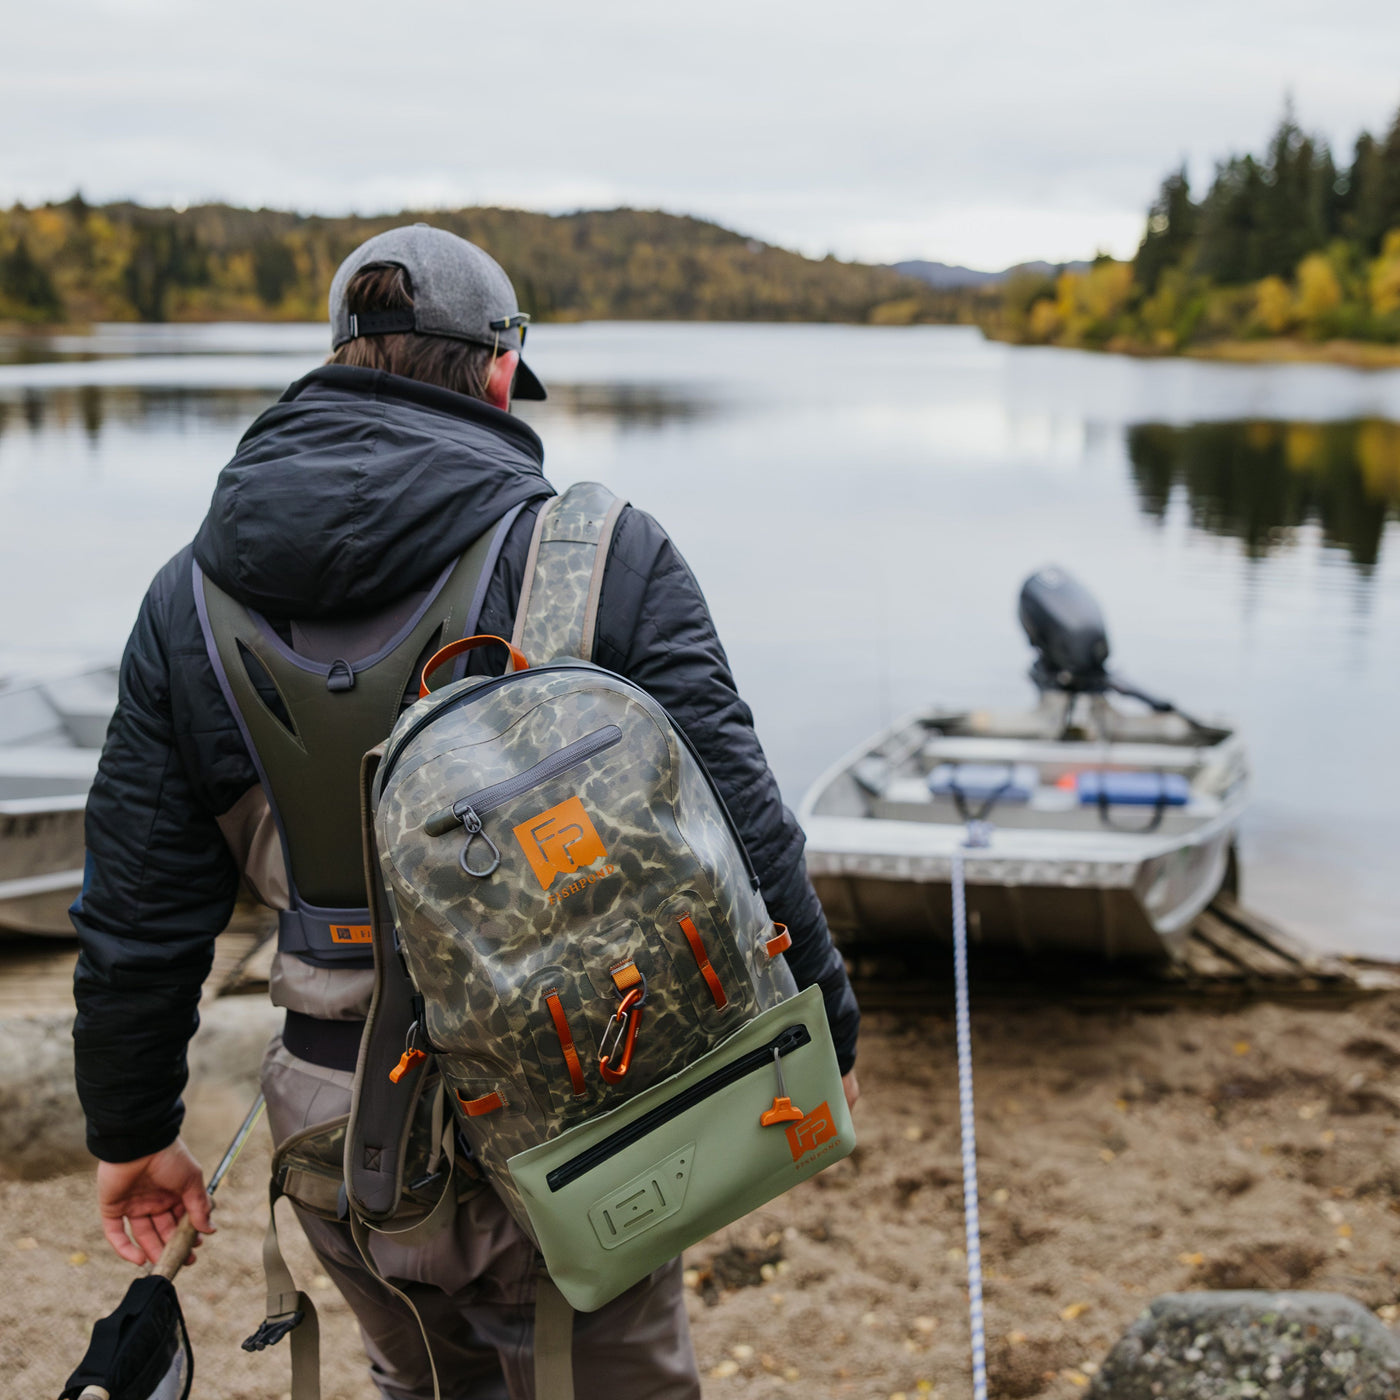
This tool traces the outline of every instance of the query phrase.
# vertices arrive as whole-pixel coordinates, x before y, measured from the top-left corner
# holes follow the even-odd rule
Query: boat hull
[[[0,803],[0,936],[14,934],[73,938],[74,932],[67,910],[81,889],[84,859],[84,796],[54,800],[53,806],[34,801]]]
[[[1147,716],[1113,741],[1061,736],[1067,716],[1041,710],[1024,714],[914,712],[843,758],[815,783],[800,806],[808,870],[838,943],[846,950],[904,940],[952,940],[951,872],[955,859],[962,862],[971,940],[1033,954],[1054,953],[1108,959],[1163,959],[1183,956],[1191,924],[1233,875],[1234,847],[1247,796],[1247,764],[1240,738],[1225,728],[1198,735],[1180,720]],[[1085,770],[1180,774],[1190,796],[1176,808],[1139,809],[1075,800],[1078,775]],[[947,764],[981,765],[1000,774],[1026,773],[1023,799],[955,804],[933,791]],[[970,845],[969,808],[979,805],[990,818]]]
[[[970,850],[964,859],[969,938],[975,943],[1005,947],[1032,955],[1049,952],[1107,959],[1157,960],[1180,954],[1192,921],[1209,904],[1228,876],[1234,839],[1234,828],[1227,828],[1196,844],[1147,860],[1062,862],[981,858]],[[944,856],[870,856],[808,846],[808,870],[837,943],[846,951],[907,940],[952,944],[951,858]],[[1154,887],[1168,894],[1150,915],[1145,904]]]

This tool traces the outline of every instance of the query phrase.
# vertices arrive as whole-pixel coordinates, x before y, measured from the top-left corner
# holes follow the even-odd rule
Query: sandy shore
[[[1303,1287],[1341,1291],[1389,1314],[1400,1293],[1400,1094],[1393,1087],[1400,1060],[1400,998],[1386,997],[1341,1010],[1257,1004],[1238,1011],[1098,1012],[978,1003],[974,1015],[993,1395],[1000,1397],[1081,1396],[1096,1362],[1152,1295],[1187,1287]],[[949,1008],[938,1005],[922,1015],[871,1014],[861,1050],[860,1146],[853,1158],[689,1253],[691,1318],[707,1396],[961,1397],[969,1394],[955,1073]],[[0,1354],[8,1395],[52,1397],[82,1350],[90,1323],[120,1296],[131,1270],[108,1253],[96,1225],[86,1173],[2,1183]],[[199,1400],[284,1396],[288,1386],[285,1354],[246,1355],[237,1346],[263,1312],[258,1250],[263,1223],[267,1142],[260,1137],[225,1189],[219,1233],[179,1284],[197,1354]],[[352,1321],[292,1228],[285,1231],[294,1269],[321,1307],[327,1396],[370,1400]],[[194,1096],[189,1136],[210,1163],[241,1106],[230,1089]]]

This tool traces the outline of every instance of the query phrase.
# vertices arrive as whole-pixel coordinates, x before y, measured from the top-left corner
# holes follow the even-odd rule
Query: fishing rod
[[[198,1233],[188,1211],[164,1247],[159,1259],[150,1272],[172,1281],[189,1256]],[[241,1152],[264,1110],[266,1101],[260,1092],[205,1187],[211,1201],[223,1179]],[[104,1400],[101,1396],[90,1400]]]

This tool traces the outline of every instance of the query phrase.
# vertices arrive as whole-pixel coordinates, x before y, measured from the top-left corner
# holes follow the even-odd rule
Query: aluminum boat
[[[1035,708],[1013,713],[928,708],[907,716],[842,759],[813,784],[800,806],[810,874],[841,946],[951,938],[951,867],[955,854],[964,861],[970,939],[1037,952],[1148,959],[1181,956],[1193,921],[1220,890],[1237,887],[1235,839],[1249,786],[1244,743],[1229,725],[1202,722],[1128,685],[1104,669],[1109,646],[1096,604],[1062,569],[1046,569],[1026,581],[1020,614],[1039,656],[1031,674],[1041,694]]]
[[[0,934],[32,934],[71,937],[74,933],[66,911],[83,884],[83,817],[85,804],[117,693],[117,668],[100,666],[49,679],[0,681]]]

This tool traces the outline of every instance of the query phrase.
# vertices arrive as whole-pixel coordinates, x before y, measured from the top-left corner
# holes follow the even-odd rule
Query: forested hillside
[[[179,211],[120,204],[94,207],[77,196],[63,203],[0,211],[0,320],[46,323],[107,320],[324,319],[328,286],[337,263],[365,238],[399,224],[421,218],[470,238],[491,252],[512,276],[523,306],[538,319],[572,320],[596,318],[904,323],[954,318],[958,309],[950,296],[887,268],[802,257],[697,219],[626,209],[555,216],[493,208],[338,219],[210,205]]]
[[[1195,199],[1184,168],[1167,176],[1151,209],[1135,259],[1130,263],[1100,257],[1087,271],[1050,278],[1020,277],[1009,282],[1002,305],[988,320],[995,331],[1020,341],[1168,352],[1222,342],[1291,337],[1314,341],[1339,339],[1400,345],[1400,112],[1383,138],[1362,133],[1348,161],[1338,163],[1325,142],[1304,132],[1288,112],[1262,155],[1232,156],[1218,164],[1210,188]]]

